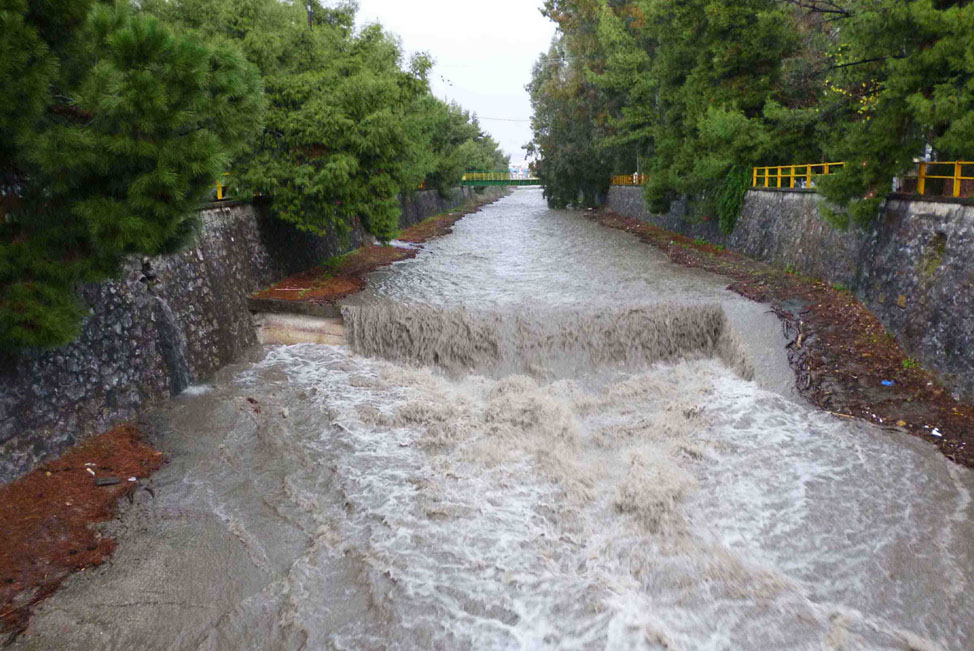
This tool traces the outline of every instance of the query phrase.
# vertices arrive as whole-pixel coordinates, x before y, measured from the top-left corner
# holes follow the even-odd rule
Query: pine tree
[[[79,283],[102,280],[116,273],[124,255],[152,255],[170,252],[185,244],[196,230],[195,208],[234,154],[252,137],[262,113],[258,72],[230,46],[209,46],[173,31],[154,18],[137,13],[126,4],[77,0],[38,2],[3,0],[0,28],[5,35],[0,66],[0,170],[3,186],[3,216],[0,225],[0,350],[9,352],[29,347],[48,347],[68,343],[78,332],[84,312],[76,293]]]

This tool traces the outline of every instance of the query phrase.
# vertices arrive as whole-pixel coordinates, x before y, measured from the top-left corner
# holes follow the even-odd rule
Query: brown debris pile
[[[103,535],[90,525],[113,518],[119,498],[133,494],[143,480],[162,466],[163,455],[144,443],[138,430],[130,426],[122,426],[83,442],[58,459],[43,465],[21,479],[0,488],[0,634],[15,635],[27,626],[32,606],[52,594],[69,574],[102,564],[112,554],[115,540]]]

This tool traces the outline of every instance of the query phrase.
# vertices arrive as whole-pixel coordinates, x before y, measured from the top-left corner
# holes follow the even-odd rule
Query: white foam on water
[[[345,501],[340,508],[319,504],[332,531],[312,548],[309,556],[356,560],[359,588],[369,591],[368,617],[353,617],[329,631],[319,627],[320,604],[334,601],[327,578],[305,570],[289,578],[303,598],[291,601],[289,621],[303,631],[313,648],[691,648],[695,649],[866,648],[965,648],[971,614],[970,544],[939,546],[932,541],[970,525],[969,473],[950,467],[928,451],[890,440],[885,432],[832,419],[759,389],[711,359],[660,365],[594,389],[567,379],[549,384],[524,376],[451,380],[424,369],[411,369],[315,347],[274,348],[254,373],[270,369],[286,373],[291,390],[317,389],[307,409],[328,412],[332,425],[320,431],[320,444],[341,454],[334,471]],[[912,481],[922,471],[924,486]]]
[[[196,396],[205,394],[211,392],[213,389],[213,387],[206,385],[191,385],[182,390],[181,395],[190,396]]]

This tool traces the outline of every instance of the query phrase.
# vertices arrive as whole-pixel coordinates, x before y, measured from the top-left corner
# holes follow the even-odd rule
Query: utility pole
[[[312,4],[313,0],[308,0],[306,5],[308,20],[308,25],[309,29],[312,28],[312,18],[313,14],[312,9]]]

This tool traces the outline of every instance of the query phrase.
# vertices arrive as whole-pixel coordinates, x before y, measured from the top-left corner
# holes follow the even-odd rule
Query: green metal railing
[[[517,186],[540,185],[540,179],[532,177],[518,177],[506,171],[492,171],[488,172],[468,172],[464,174],[461,180],[461,185],[466,186]]]

